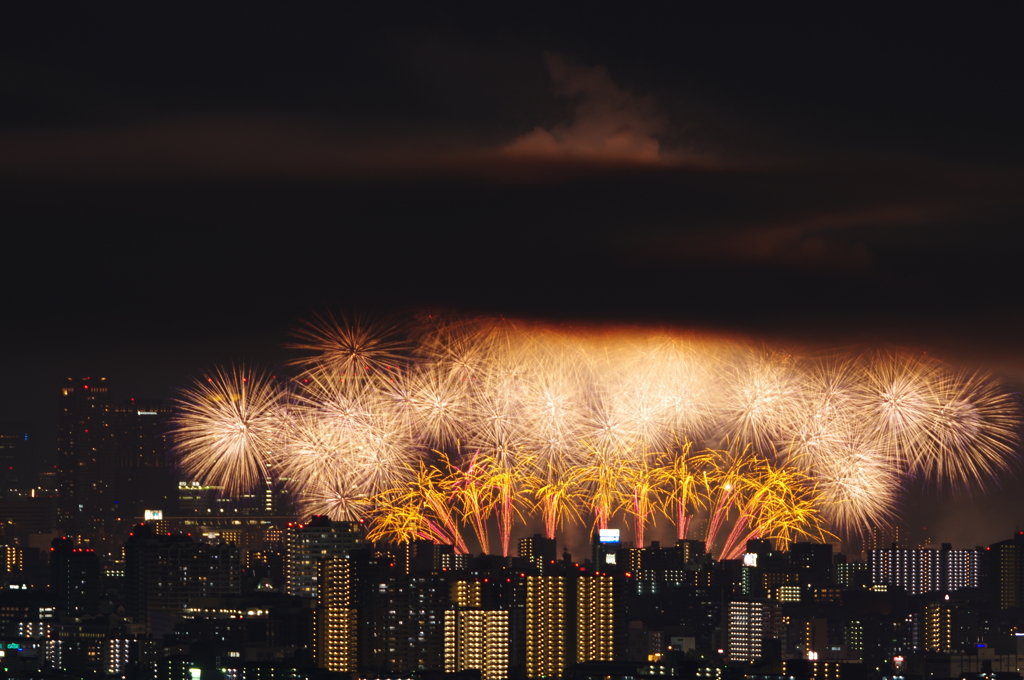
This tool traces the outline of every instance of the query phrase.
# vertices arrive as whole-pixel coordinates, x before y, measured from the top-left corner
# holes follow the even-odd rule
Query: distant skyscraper
[[[159,509],[171,513],[176,509],[176,481],[168,464],[165,425],[172,408],[159,401],[130,400],[114,405],[106,378],[69,379],[62,388],[58,434],[58,522],[65,531],[93,537],[107,533],[122,535],[146,509]]]
[[[436,544],[430,540],[413,540],[406,543],[404,552],[405,564],[405,570],[407,574],[446,571],[453,571],[466,568],[468,562],[468,556],[454,553],[454,546],[445,544]]]
[[[871,528],[869,532],[862,537],[863,548],[865,552],[884,549],[888,546],[897,546],[901,543],[899,527],[882,527],[876,526]]]
[[[103,521],[109,513],[111,461],[103,458],[110,450],[111,435],[110,418],[112,406],[106,378],[69,378],[61,390],[57,444],[59,481],[58,522],[69,533],[96,535],[102,533]]]
[[[161,509],[166,514],[174,514],[176,509],[177,485],[168,463],[167,420],[172,411],[170,406],[158,400],[130,400],[110,408],[111,449],[109,459],[111,470],[111,499],[116,507],[112,508],[116,515],[127,520],[142,517],[144,509]]]

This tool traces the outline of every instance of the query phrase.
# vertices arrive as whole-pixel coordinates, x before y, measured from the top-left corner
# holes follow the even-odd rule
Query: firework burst
[[[737,342],[662,333],[645,334],[550,327],[502,319],[447,319],[432,315],[405,337],[398,326],[322,314],[295,332],[295,347],[307,353],[296,379],[287,382],[241,366],[214,371],[183,391],[173,433],[182,469],[195,478],[234,494],[268,484],[288,486],[302,513],[326,513],[338,519],[370,518],[373,537],[395,541],[429,539],[468,549],[464,534],[488,552],[494,542],[507,555],[514,528],[535,514],[549,537],[573,522],[604,528],[616,522],[628,523],[638,544],[661,517],[675,525],[678,538],[702,537],[720,557],[734,555],[747,538],[823,538],[827,528],[848,537],[895,519],[897,496],[913,476],[962,490],[1006,472],[1014,461],[1021,421],[1018,405],[999,383],[987,375],[959,372],[923,354],[891,349],[862,353],[846,350],[816,357]]]
[[[267,468],[274,462],[284,417],[283,408],[284,395],[277,380],[265,372],[239,365],[224,369],[215,369],[183,391],[172,431],[180,464],[185,472],[203,483],[221,487],[229,494],[236,494],[258,486],[268,480]]]

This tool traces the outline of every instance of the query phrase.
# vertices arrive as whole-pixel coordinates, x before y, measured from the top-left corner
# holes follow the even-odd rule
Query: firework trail
[[[690,525],[696,513],[705,508],[705,497],[701,493],[702,472],[710,467],[713,455],[709,452],[691,453],[692,445],[689,441],[677,448],[678,453],[665,465],[657,468],[653,471],[656,487],[662,491],[661,511],[667,517],[676,523],[678,540],[689,539]]]
[[[626,501],[624,509],[626,516],[633,519],[633,535],[638,546],[644,544],[646,525],[655,523],[655,510],[658,506],[659,486],[659,466],[652,461],[650,456],[642,456],[621,470],[621,483]]]
[[[736,513],[731,530],[719,552],[719,559],[737,559],[742,553],[748,540],[756,538],[771,537],[785,544],[799,538],[823,542],[828,534],[823,529],[819,513],[816,487],[806,475],[791,468],[778,467],[763,459],[753,458],[744,465],[747,469],[734,480],[737,486],[728,497]]]
[[[566,522],[577,523],[582,521],[580,510],[587,500],[579,478],[582,467],[573,467],[558,475],[548,474],[543,479],[537,476],[538,485],[530,491],[536,500],[532,510],[541,514],[545,527],[545,536],[550,539],[554,539],[558,529],[564,528]]]
[[[438,467],[428,465],[421,461],[408,486],[391,488],[378,494],[374,499],[377,509],[368,537],[371,541],[384,540],[397,543],[404,543],[414,540],[431,540],[435,543],[453,545],[461,555],[469,552],[461,533],[456,509],[452,504],[454,480]]]
[[[494,459],[476,452],[468,458],[463,469],[452,463],[446,455],[440,454],[446,469],[446,475],[451,481],[451,499],[459,508],[462,519],[469,522],[475,532],[478,544],[484,553],[490,554],[488,522],[498,502],[498,489],[491,481]]]

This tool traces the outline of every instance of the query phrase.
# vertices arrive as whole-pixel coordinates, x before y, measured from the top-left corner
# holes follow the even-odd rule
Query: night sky
[[[0,17],[0,207],[3,215],[1,420],[33,430],[39,457],[51,456],[57,390],[65,377],[108,376],[117,397],[168,397],[206,366],[236,359],[273,366],[288,358],[288,329],[322,308],[400,315],[433,308],[570,322],[677,326],[739,335],[802,348],[889,344],[922,349],[954,364],[993,371],[1019,390],[1024,384],[1024,304],[1019,297],[1024,215],[1024,49],[1016,17],[1000,8],[863,13],[833,8],[736,7],[711,13],[688,6],[599,13],[591,6],[469,13],[426,9],[276,6],[119,8],[67,5]],[[910,517],[939,511],[939,538],[964,546],[1007,538],[1024,513],[1006,492],[960,505],[949,521],[949,496],[907,500]]]

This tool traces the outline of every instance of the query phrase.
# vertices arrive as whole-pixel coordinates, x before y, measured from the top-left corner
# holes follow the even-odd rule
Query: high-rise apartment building
[[[287,592],[291,595],[314,598],[318,596],[317,583],[320,562],[335,557],[347,557],[351,551],[361,548],[365,545],[363,526],[357,522],[332,522],[327,516],[314,516],[308,524],[294,524],[289,527],[287,539]]]
[[[21,574],[24,568],[24,550],[16,545],[0,544],[0,574],[6,577],[16,576]]]
[[[948,602],[932,602],[924,605],[921,615],[921,639],[923,651],[943,653],[952,651],[952,626],[953,612]]]
[[[507,680],[509,672],[509,612],[502,610],[485,610],[473,608],[459,608],[445,611],[444,616],[444,669],[446,673],[455,673],[473,669],[480,670],[482,680]]]
[[[550,678],[563,676],[568,666],[568,653],[574,637],[574,631],[568,616],[571,599],[570,584],[565,576],[525,576],[525,666],[527,678]]]
[[[950,544],[943,544],[940,550],[930,549],[901,549],[895,547],[883,550],[872,550],[868,552],[868,567],[873,583],[903,588],[910,596],[931,592],[948,592],[966,588],[979,587],[980,557],[978,550],[953,550]]]
[[[125,561],[125,590],[128,614],[138,622],[149,624],[155,612],[180,612],[190,599],[201,597],[215,597],[241,594],[242,569],[240,549],[230,544],[211,545],[195,542],[192,536],[183,534],[156,535],[148,525],[143,524],[136,527],[124,545]]]
[[[724,627],[726,659],[731,663],[740,663],[756,661],[762,654],[764,639],[771,637],[774,627],[775,608],[771,603],[760,601],[732,601],[726,606]]]
[[[358,650],[358,632],[357,611],[354,606],[355,590],[355,570],[352,561],[345,557],[336,556],[320,561],[318,603],[314,632],[317,666],[335,672],[353,672],[357,670]]]
[[[984,551],[991,592],[999,609],[1012,609],[1024,606],[1024,531],[1018,531],[1011,539],[991,545]]]
[[[615,661],[617,653],[621,653],[620,627],[618,623],[616,595],[616,577],[605,575],[580,576],[577,582],[577,619],[576,662],[581,663],[592,661]]]
[[[391,672],[412,673],[420,669],[444,667],[444,613],[449,605],[449,590],[446,578],[437,574],[399,575],[395,610],[396,616],[392,617],[389,626],[394,632],[395,642]]]
[[[432,573],[406,574],[393,555],[362,549],[351,551],[349,558],[354,574],[352,607],[357,610],[358,667],[360,672],[380,674],[410,674],[422,669],[442,669],[444,665],[444,612],[450,605],[450,586],[447,575]]]
[[[459,608],[481,608],[483,605],[482,590],[482,584],[478,581],[458,580],[451,584],[450,598],[453,605]]]

